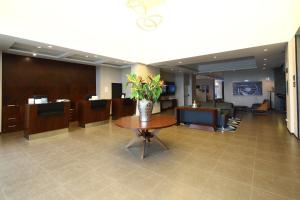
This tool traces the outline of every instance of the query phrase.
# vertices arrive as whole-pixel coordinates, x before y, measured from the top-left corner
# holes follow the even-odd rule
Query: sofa
[[[228,115],[230,117],[234,117],[234,105],[232,103],[224,102],[202,102],[201,104],[200,102],[200,107],[205,108],[214,108],[218,109],[218,112]]]
[[[176,107],[177,126],[178,124],[179,126],[181,122],[182,123],[190,125],[200,125],[210,127],[216,130],[218,126],[217,111],[218,113],[217,109],[213,108],[193,108],[189,106],[182,106],[180,107]]]

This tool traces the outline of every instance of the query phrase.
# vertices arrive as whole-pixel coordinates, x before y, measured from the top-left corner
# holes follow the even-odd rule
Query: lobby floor
[[[132,137],[132,131],[116,127],[112,122],[102,125],[85,129],[72,127],[69,134],[62,135],[29,141],[25,140],[20,133],[4,134],[0,135],[0,200],[63,200],[98,200],[102,199],[113,200],[121,199],[138,200],[174,200],[184,199],[189,200],[210,200],[225,199],[231,200],[256,199],[261,200],[300,199],[300,142],[293,136],[288,133],[282,116],[278,114],[255,116],[247,113],[243,118],[241,124],[235,133],[213,133],[188,128],[184,126],[175,126],[162,130],[159,136],[167,145],[170,149],[166,152],[156,143],[151,144],[148,150],[148,155],[144,160],[140,159],[140,149],[138,145],[126,151],[125,146]]]

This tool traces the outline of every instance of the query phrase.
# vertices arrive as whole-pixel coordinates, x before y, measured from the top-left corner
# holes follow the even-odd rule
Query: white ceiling
[[[151,64],[154,66],[159,67],[165,70],[170,71],[175,71],[177,72],[186,69],[190,70],[190,71],[199,73],[224,71],[233,70],[250,69],[257,68],[262,70],[279,67],[285,62],[285,51],[287,43],[277,43],[279,44],[266,45],[257,47],[247,48],[237,50],[199,56],[181,59],[174,60]],[[243,63],[244,60],[250,58],[254,58],[255,63],[247,64],[249,63]],[[223,68],[227,65],[227,69]]]
[[[164,18],[157,30],[147,32],[140,29],[136,26],[137,14],[127,7],[127,0],[53,0],[49,1],[33,0],[0,0],[0,34],[7,35],[29,40],[86,53],[121,60],[150,64],[185,58],[195,57],[240,49],[287,42],[292,38],[300,24],[299,0],[209,0],[167,0],[150,10],[153,14],[159,14]],[[148,2],[161,0],[143,0]]]
[[[63,47],[55,46],[49,44],[27,40],[10,36],[2,35],[0,33],[0,51],[3,51],[9,53],[28,56],[32,56],[42,58],[58,60],[63,61],[96,66],[101,66],[99,65],[118,68],[122,68],[129,67],[132,63],[127,61],[109,57],[93,54],[75,50],[68,49]]]

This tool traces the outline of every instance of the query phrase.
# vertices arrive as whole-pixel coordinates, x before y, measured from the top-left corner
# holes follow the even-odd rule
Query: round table
[[[142,122],[140,121],[138,116],[131,116],[123,117],[119,119],[114,122],[117,126],[124,128],[132,129],[134,132],[135,137],[128,143],[126,147],[129,148],[135,143],[138,141],[142,140],[143,147],[142,149],[141,156],[142,160],[145,156],[145,150],[147,142],[151,142],[151,139],[157,141],[160,145],[166,149],[168,149],[167,147],[157,136],[159,132],[162,128],[164,128],[172,126],[176,124],[176,120],[174,116],[165,116],[155,115],[153,116],[152,116],[150,121],[146,122]],[[154,131],[149,131],[152,130]]]

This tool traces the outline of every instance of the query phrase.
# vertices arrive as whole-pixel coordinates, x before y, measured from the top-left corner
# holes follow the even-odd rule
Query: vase
[[[152,113],[153,107],[153,102],[145,99],[143,99],[138,101],[138,105],[139,115],[140,121],[145,122],[150,121]]]

